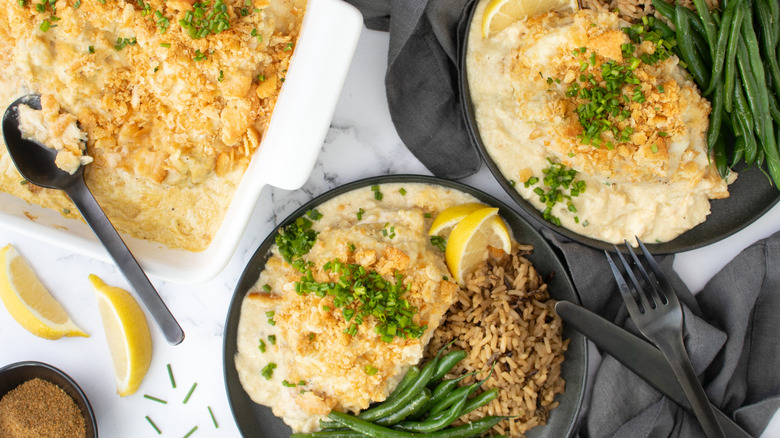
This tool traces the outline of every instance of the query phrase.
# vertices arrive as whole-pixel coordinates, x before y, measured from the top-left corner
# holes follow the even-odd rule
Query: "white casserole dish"
[[[199,253],[170,249],[158,243],[122,236],[147,274],[168,281],[183,283],[202,283],[218,275],[228,263],[239,243],[263,187],[269,185],[289,190],[297,189],[305,183],[315,163],[328,129],[362,29],[362,16],[354,7],[340,0],[309,0],[294,54],[267,130],[259,148],[254,155],[217,232],[208,248]],[[0,225],[12,230],[67,249],[107,261],[112,260],[87,225],[79,220],[66,219],[57,211],[34,205],[6,193],[0,193]]]

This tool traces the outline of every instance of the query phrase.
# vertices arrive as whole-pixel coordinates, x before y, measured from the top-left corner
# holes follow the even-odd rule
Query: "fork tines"
[[[605,251],[610,267],[627,306],[634,306],[632,310],[644,313],[647,308],[655,309],[657,306],[670,304],[670,301],[677,301],[676,296],[668,280],[658,264],[642,242],[637,238],[637,242],[650,269],[655,278],[653,279],[630,245],[625,241],[625,246],[632,260],[631,264],[627,261],[617,246],[613,246],[621,263],[633,286],[630,288],[621,272],[614,262],[610,254]],[[636,277],[632,264],[639,273],[641,278]],[[648,294],[642,291],[649,291]]]

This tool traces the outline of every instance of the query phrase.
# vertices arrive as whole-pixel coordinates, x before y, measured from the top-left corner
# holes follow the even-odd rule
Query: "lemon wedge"
[[[576,11],[579,9],[577,0],[491,0],[486,7],[482,19],[482,37],[486,38],[501,31],[513,23],[526,17],[531,17],[556,10],[565,10]]]
[[[488,246],[504,250],[508,254],[511,250],[511,238],[506,225],[498,214],[499,208],[482,208],[467,215],[455,226],[449,236],[445,252],[445,259],[451,273],[457,282],[462,284],[466,274],[476,268],[478,264],[487,259],[488,255]]]
[[[151,335],[144,312],[130,293],[123,289],[108,285],[96,275],[90,275],[89,280],[95,291],[98,300],[98,304],[112,358],[117,384],[117,393],[123,397],[133,394],[138,389],[150,366],[152,354],[152,344]]]
[[[480,209],[486,208],[489,206],[479,203],[465,203],[463,204],[455,205],[445,209],[435,217],[433,222],[429,231],[429,236],[434,236],[440,234],[442,231],[453,227],[469,214]]]
[[[11,315],[19,324],[34,335],[47,339],[58,339],[64,336],[89,336],[73,323],[68,315],[59,302],[54,299],[35,274],[31,267],[10,243],[0,250],[0,297]]]

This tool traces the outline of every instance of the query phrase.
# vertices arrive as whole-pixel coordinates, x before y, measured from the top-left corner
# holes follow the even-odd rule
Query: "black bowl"
[[[754,222],[774,206],[780,199],[780,190],[773,186],[767,176],[756,166],[748,167],[743,165],[735,169],[738,174],[737,180],[729,186],[730,198],[710,201],[711,213],[703,223],[667,242],[659,243],[644,242],[651,253],[660,254],[683,252],[699,248],[719,241],[739,231]],[[520,206],[522,215],[538,227],[546,227],[561,236],[588,246],[605,250],[613,250],[613,244],[584,236],[564,227],[556,226],[545,220],[541,212],[518,193],[490,155],[481,139],[470,94],[466,61],[469,30],[479,0],[474,0],[472,4],[464,8],[463,17],[466,21],[459,39],[459,87],[465,122],[472,142],[477,148],[491,172],[505,191]]]
[[[65,391],[74,401],[81,411],[85,419],[86,433],[86,438],[98,438],[98,429],[94,413],[86,395],[76,382],[64,372],[53,366],[39,362],[28,361],[11,364],[0,369],[0,399],[12,390],[27,381],[36,378],[40,378],[56,385]]]
[[[228,312],[225,325],[223,353],[223,363],[226,389],[230,406],[239,430],[244,436],[270,438],[288,437],[291,432],[281,419],[274,416],[269,408],[254,403],[241,386],[235,366],[234,358],[237,352],[237,332],[242,300],[251,287],[255,284],[271,253],[277,231],[324,202],[354,189],[385,183],[426,183],[455,189],[470,194],[486,204],[500,208],[500,214],[512,231],[516,241],[534,245],[533,254],[528,257],[544,278],[551,278],[548,283],[551,296],[556,299],[581,302],[563,264],[543,237],[525,220],[506,204],[491,196],[471,187],[458,183],[433,177],[413,175],[395,175],[364,179],[334,189],[319,196],[301,207],[284,220],[265,240],[250,259],[237,284]],[[567,384],[565,393],[556,397],[561,404],[552,411],[547,425],[534,428],[526,435],[530,438],[564,438],[573,434],[575,424],[583,401],[588,365],[588,353],[585,336],[564,324],[563,337],[571,339],[562,368],[562,376]]]

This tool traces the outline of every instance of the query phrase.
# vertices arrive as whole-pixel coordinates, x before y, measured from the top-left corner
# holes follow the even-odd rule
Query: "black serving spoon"
[[[34,141],[23,138],[19,126],[18,106],[23,104],[35,109],[41,109],[40,95],[26,95],[13,102],[5,111],[2,123],[3,136],[10,156],[21,175],[31,183],[46,188],[63,190],[76,206],[87,223],[92,229],[128,282],[158,325],[167,341],[174,345],[181,343],[184,338],[183,331],[151,283],[148,278],[91,193],[84,180],[84,167],[80,166],[73,175],[58,168],[55,163],[56,151]]]

